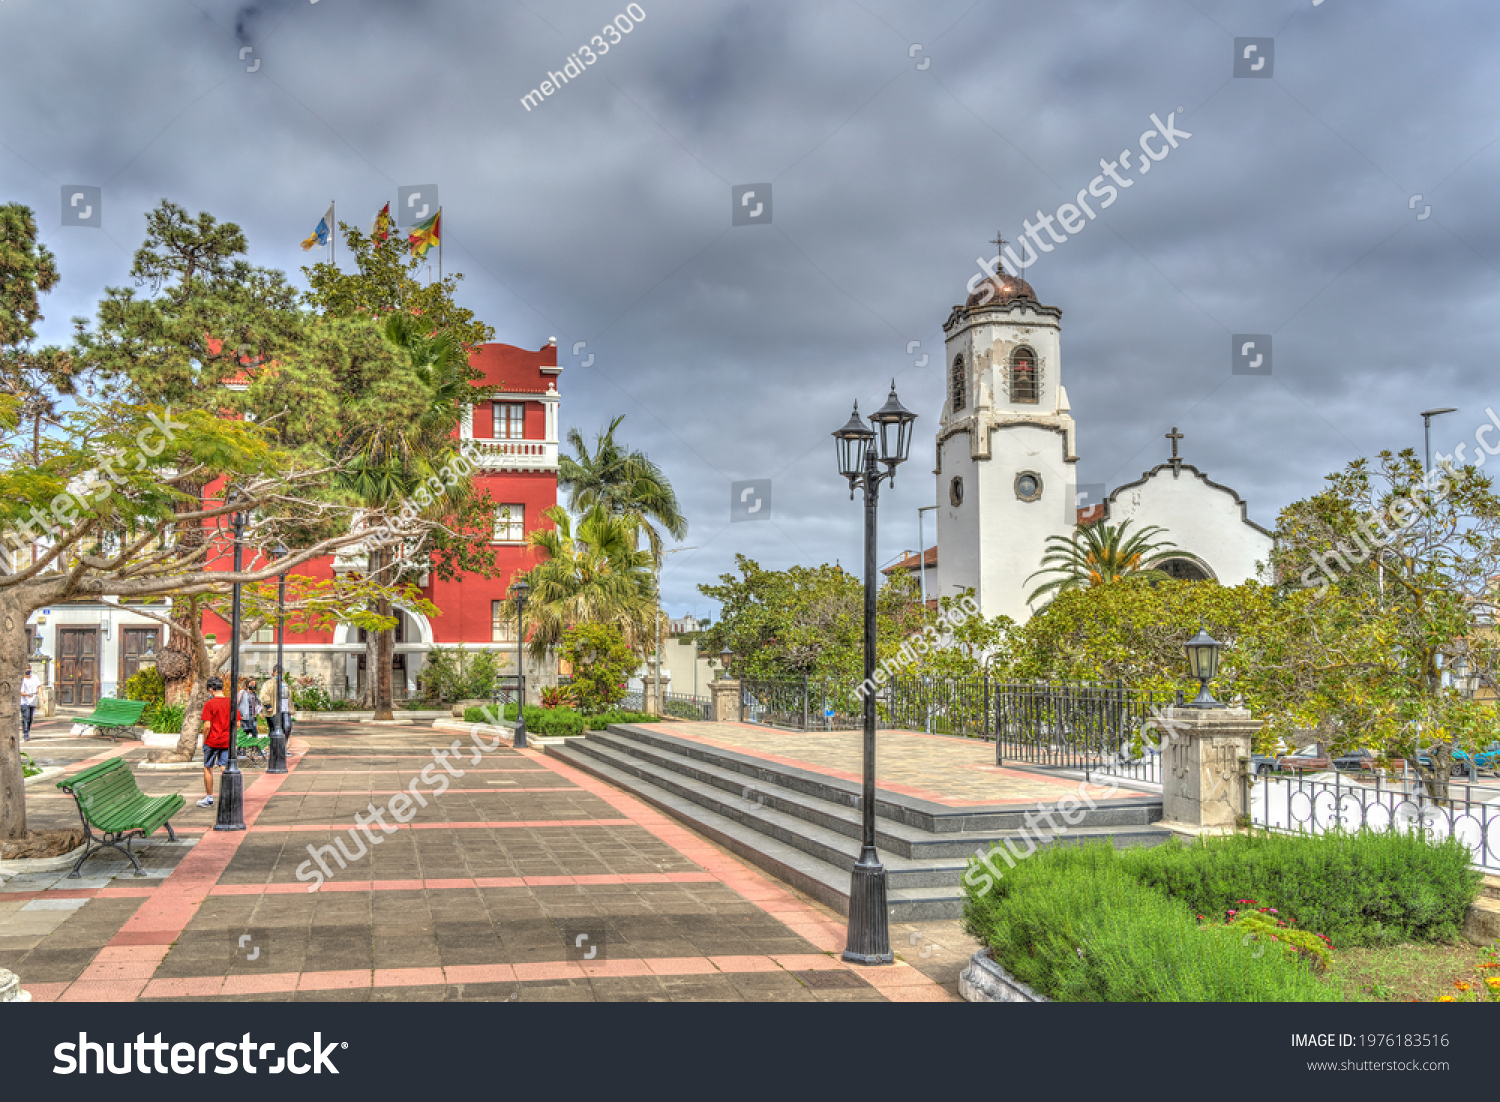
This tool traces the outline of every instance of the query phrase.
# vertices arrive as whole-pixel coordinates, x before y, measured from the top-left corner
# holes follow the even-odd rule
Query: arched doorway
[[[1215,580],[1206,566],[1196,559],[1182,556],[1174,556],[1153,564],[1153,568],[1160,571],[1175,580],[1186,581],[1208,581]]]

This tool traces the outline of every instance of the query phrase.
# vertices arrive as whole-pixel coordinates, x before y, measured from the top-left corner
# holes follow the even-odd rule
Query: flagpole
[[[437,225],[439,233],[439,253],[438,276],[438,281],[442,282],[442,265],[444,229],[441,224],[441,207],[438,213]]]
[[[331,265],[336,268],[337,219],[336,218],[336,200],[331,200],[330,207],[330,211],[333,215],[333,224],[330,229]]]

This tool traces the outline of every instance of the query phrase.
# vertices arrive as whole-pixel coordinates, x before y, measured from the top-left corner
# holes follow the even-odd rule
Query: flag
[[[334,208],[332,203],[327,212],[320,221],[312,234],[300,243],[302,248],[305,252],[315,246],[327,245],[331,237],[334,218]]]
[[[388,201],[377,215],[371,237],[372,241],[377,244],[383,243],[388,239],[393,223],[389,210],[389,203]]]
[[[441,207],[431,217],[413,226],[408,238],[412,254],[420,260],[432,246],[440,244],[441,228]]]

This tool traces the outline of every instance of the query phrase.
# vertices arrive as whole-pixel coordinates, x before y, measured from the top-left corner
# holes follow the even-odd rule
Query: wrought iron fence
[[[1006,683],[993,684],[997,765],[1009,761],[1056,768],[1102,773],[1152,783],[1161,783],[1160,736],[1149,737],[1147,723],[1156,710],[1178,701],[1176,692],[1132,689],[1121,683]]]
[[[664,710],[667,715],[683,719],[699,721],[712,721],[714,717],[712,699],[707,697],[701,697],[690,694],[670,693],[665,694]]]
[[[993,736],[992,682],[986,678],[950,679],[913,678],[894,678],[877,697],[877,716],[883,725],[898,729],[920,731],[989,740]]]
[[[644,693],[640,690],[627,691],[618,705],[618,709],[640,712],[644,711]]]
[[[1336,772],[1311,776],[1263,775],[1246,777],[1251,825],[1280,832],[1314,834],[1335,830],[1353,831],[1361,828],[1420,832],[1431,841],[1457,837],[1470,851],[1474,865],[1492,871],[1500,871],[1500,781],[1485,785],[1448,782],[1445,796],[1433,796],[1430,783],[1420,779],[1364,774],[1345,776]]]
[[[842,689],[830,682],[811,680],[805,677],[800,681],[743,680],[741,684],[741,721],[796,730],[848,730],[861,728],[862,723],[862,705],[851,689]]]

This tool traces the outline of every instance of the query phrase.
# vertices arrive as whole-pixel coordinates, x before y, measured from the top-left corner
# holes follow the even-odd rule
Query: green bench
[[[103,729],[133,728],[138,725],[142,715],[148,706],[147,702],[106,698],[98,700],[94,713],[77,721],[81,724]]]
[[[147,837],[164,825],[171,841],[176,841],[169,819],[184,807],[186,801],[180,793],[150,798],[141,792],[129,767],[120,758],[113,758],[57,783],[57,787],[74,797],[84,826],[88,847],[75,864],[68,878],[79,878],[81,865],[92,854],[104,848],[114,848],[124,853],[135,866],[137,876],[147,875],[129,846],[132,836]],[[98,830],[103,838],[95,838],[94,830]]]
[[[267,759],[267,753],[270,741],[269,736],[247,737],[241,732],[236,736],[236,748],[241,751],[246,751],[247,755],[255,758],[264,763]]]

